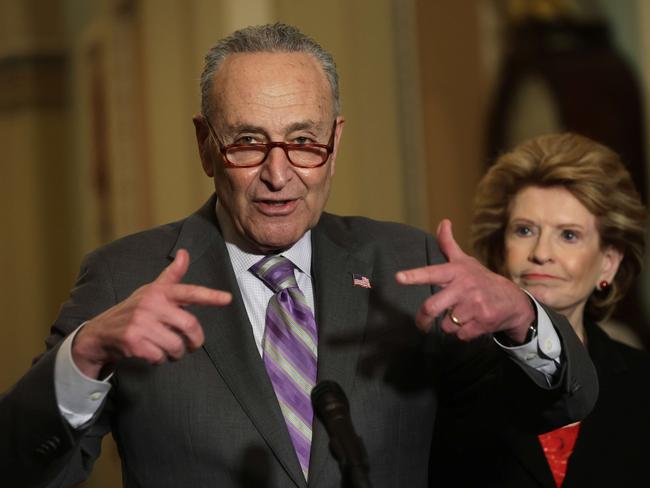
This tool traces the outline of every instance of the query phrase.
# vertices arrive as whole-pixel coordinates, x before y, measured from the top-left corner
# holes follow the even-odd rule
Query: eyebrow
[[[268,131],[260,126],[244,123],[237,123],[232,125],[228,125],[226,129],[229,133],[248,132],[258,134],[267,134]],[[312,120],[307,120],[295,122],[291,124],[285,129],[287,133],[302,130],[309,130],[320,129],[322,124],[319,124]]]
[[[554,223],[553,227],[561,228],[565,228],[569,227],[578,229],[583,230],[587,228],[584,225],[573,222],[567,222],[565,223]],[[529,218],[525,217],[515,217],[510,217],[508,224],[519,223],[525,223],[535,225],[539,225],[533,220]]]
[[[249,132],[254,133],[265,133],[265,130],[258,126],[242,123],[231,125],[227,125],[225,128],[226,132],[231,133]]]
[[[319,124],[314,121],[310,120],[305,120],[307,121],[296,122],[292,124],[288,127],[288,132],[292,132],[294,131],[311,129],[311,130],[315,129],[319,130],[322,129],[321,124]]]
[[[578,229],[583,230],[587,228],[583,225],[576,223],[561,223],[556,226],[560,228],[565,228],[569,227]]]
[[[508,220],[508,224],[515,222],[522,222],[534,224],[535,223],[534,221],[530,219],[525,217],[511,216]]]

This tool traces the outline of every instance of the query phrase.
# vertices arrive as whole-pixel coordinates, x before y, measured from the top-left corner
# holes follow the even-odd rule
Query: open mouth
[[[266,205],[277,206],[281,206],[286,204],[290,202],[292,200],[263,200],[260,202]]]
[[[256,204],[260,212],[267,215],[276,216],[288,215],[294,211],[297,205],[298,199],[276,200],[271,200],[261,199],[255,201]]]

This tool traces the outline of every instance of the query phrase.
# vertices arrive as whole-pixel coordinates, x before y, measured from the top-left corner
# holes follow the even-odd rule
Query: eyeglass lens
[[[289,160],[294,164],[307,167],[320,165],[328,156],[328,150],[325,148],[309,146],[304,147],[289,146],[279,146],[284,150]],[[226,157],[231,164],[244,166],[262,163],[270,149],[263,145],[259,146],[243,146],[229,148],[226,152]]]

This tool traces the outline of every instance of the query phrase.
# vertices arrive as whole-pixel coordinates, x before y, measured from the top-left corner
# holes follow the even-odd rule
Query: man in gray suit
[[[437,238],[407,226],[324,213],[344,123],[339,111],[338,82],[333,60],[317,43],[290,26],[279,24],[244,29],[219,42],[208,54],[202,80],[202,113],[193,119],[204,172],[215,180],[216,194],[201,209],[184,220],[127,237],[95,251],[85,259],[76,286],[52,328],[47,351],[0,401],[0,479],[10,479],[13,486],[71,486],[86,477],[99,453],[101,437],[111,430],[120,451],[125,487],[339,487],[342,479],[328,445],[327,433],[304,402],[316,380],[335,379],[348,394],[352,419],[366,447],[374,487],[423,487],[435,480],[435,462],[430,465],[429,452],[438,402],[449,401],[461,408],[489,408],[529,430],[549,429],[584,417],[594,404],[598,389],[593,367],[565,320],[544,309],[509,281],[488,271],[456,246],[448,220],[441,223]],[[270,335],[275,330],[307,346],[304,361]],[[265,271],[288,265],[287,288],[275,289]]]

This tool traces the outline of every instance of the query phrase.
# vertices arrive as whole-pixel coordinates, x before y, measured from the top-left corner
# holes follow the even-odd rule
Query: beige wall
[[[428,199],[430,215],[430,228],[434,230],[441,219],[448,218],[452,220],[455,237],[464,247],[467,243],[474,189],[483,169],[482,161],[483,157],[486,84],[482,62],[477,2],[453,1],[433,2],[417,0],[417,9],[422,102],[425,161],[427,165]]]
[[[482,30],[492,2],[447,0],[91,0],[0,0],[0,196],[0,217],[7,230],[0,242],[0,303],[4,333],[0,348],[0,392],[16,381],[41,348],[49,325],[72,283],[82,255],[103,242],[140,229],[179,218],[197,208],[211,193],[211,181],[203,175],[196,153],[191,117],[199,107],[198,82],[204,51],[217,39],[240,26],[278,20],[294,24],[320,41],[337,59],[346,124],[329,211],[406,222],[433,230],[442,217],[451,217],[459,243],[466,245],[474,186],[481,172],[486,101],[495,70],[491,40]],[[119,487],[119,460],[109,438],[103,455],[87,487]],[[95,167],[102,160],[107,172],[104,199],[97,198]],[[56,60],[47,67],[37,60],[46,53]],[[98,119],[106,128],[97,136]],[[17,78],[33,80],[31,84],[17,83]],[[648,22],[648,8],[640,18]]]
[[[0,4],[0,109],[0,193],[2,200],[0,215],[4,230],[0,245],[0,303],[4,338],[0,345],[0,390],[6,389],[30,363],[31,357],[42,350],[44,336],[47,332],[49,323],[74,274],[72,257],[65,242],[52,237],[71,233],[72,226],[68,216],[70,207],[69,176],[66,165],[69,158],[67,143],[66,63],[60,6],[55,1],[42,8],[29,1],[19,3],[2,0]]]

